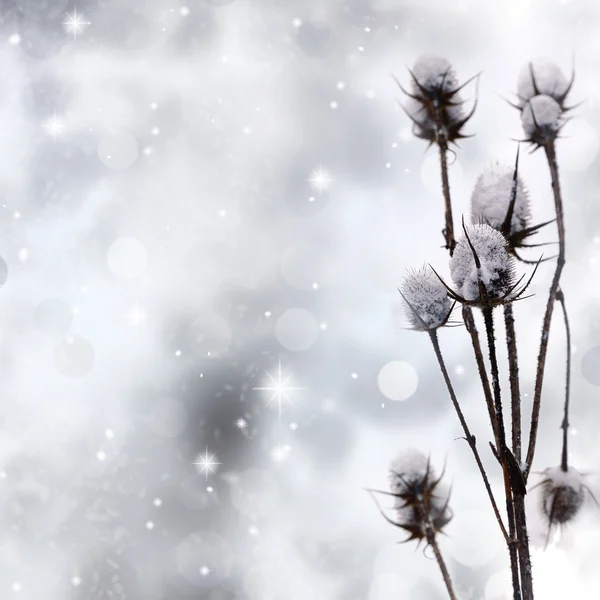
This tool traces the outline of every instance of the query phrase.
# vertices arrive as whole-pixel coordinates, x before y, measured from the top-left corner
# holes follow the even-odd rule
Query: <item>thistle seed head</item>
[[[397,517],[396,524],[410,534],[407,540],[428,540],[428,535],[434,535],[442,530],[452,520],[452,513],[448,505],[449,501],[449,491],[440,485],[441,477],[437,479],[428,459],[424,454],[415,450],[409,450],[398,456],[390,465],[390,487],[394,500],[394,507]]]
[[[478,178],[474,187],[471,198],[471,215],[474,223],[486,223],[500,231],[507,217],[514,181],[514,168],[509,166],[497,163],[484,170]],[[517,176],[516,183],[516,198],[510,226],[509,237],[526,229],[531,216],[530,204],[527,190],[521,178]]]
[[[419,331],[429,331],[445,325],[452,311],[453,303],[448,296],[447,290],[430,268],[426,267],[421,268],[407,273],[400,290],[406,310],[406,315],[412,329]]]
[[[423,55],[416,62],[411,73],[411,85],[410,92],[401,87],[408,97],[408,101],[403,108],[411,119],[413,123],[413,134],[417,137],[427,140],[431,143],[437,142],[442,135],[448,143],[467,136],[462,133],[462,128],[472,115],[475,107],[471,110],[470,114],[465,114],[464,103],[459,93],[461,87],[458,83],[455,71],[446,59],[431,55]]]
[[[566,78],[559,67],[553,62],[543,58],[538,58],[524,65],[519,74],[517,84],[517,94],[519,98],[519,106],[522,110],[526,103],[535,96],[540,95],[544,95],[552,97],[562,108],[567,95],[570,90],[571,84]]]
[[[563,112],[560,105],[552,97],[545,95],[538,95],[529,99],[522,111],[521,116],[522,125],[528,141],[540,147],[553,142],[556,138],[564,122],[563,117]]]
[[[458,84],[456,73],[447,59],[437,56],[428,54],[424,54],[419,57],[415,63],[412,70],[414,77],[412,88],[415,95],[425,93],[432,100],[442,100],[444,96],[457,88]]]
[[[571,466],[566,472],[559,467],[554,467],[544,470],[544,478],[541,483],[542,489],[542,512],[548,520],[549,527],[566,524],[574,519],[583,505],[585,498],[585,487],[580,473]]]
[[[512,293],[515,285],[514,274],[514,260],[508,253],[507,239],[497,230],[487,224],[476,224],[465,230],[465,234],[459,239],[453,255],[450,260],[450,271],[452,279],[457,288],[457,295],[470,304],[488,306],[509,302],[517,296]]]

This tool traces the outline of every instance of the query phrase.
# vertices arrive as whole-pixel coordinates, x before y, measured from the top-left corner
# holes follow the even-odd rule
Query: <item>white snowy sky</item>
[[[454,518],[442,543],[462,599],[504,600],[507,556],[470,454],[460,432],[426,336],[399,328],[396,289],[405,270],[429,262],[448,276],[442,241],[443,212],[436,152],[411,135],[391,74],[408,83],[407,69],[423,51],[448,57],[462,81],[481,71],[478,107],[450,172],[456,222],[468,209],[471,190],[481,169],[497,160],[512,164],[520,131],[519,113],[508,105],[521,65],[540,55],[556,61],[567,74],[577,66],[572,102],[581,102],[557,147],[565,201],[568,253],[563,282],[573,329],[572,463],[593,476],[600,459],[597,437],[600,352],[585,354],[599,345],[600,205],[598,199],[600,5],[593,0],[456,0],[257,0],[155,0],[143,3],[125,0],[6,0],[0,10],[0,132],[0,253],[9,274],[0,291],[0,598],[59,599],[357,600],[440,599],[445,597],[435,562],[413,546],[396,544],[404,535],[384,522],[363,487],[385,487],[387,464],[403,448],[426,451],[452,484]],[[539,598],[591,597],[598,586],[600,518],[592,501],[578,520],[545,552],[534,552],[535,585]],[[553,326],[535,470],[555,465],[560,457],[560,425],[564,375],[564,331],[558,319]],[[464,329],[441,331],[441,345],[468,418],[483,449],[489,437],[485,409]],[[531,288],[537,295],[516,307],[525,412],[529,405],[545,296],[554,267],[543,264]],[[543,154],[522,155],[521,174],[529,190],[536,222],[553,218],[550,182]],[[278,378],[279,360],[290,391],[280,414],[267,388]],[[193,462],[203,453],[215,454],[215,473],[199,473]],[[317,190],[309,181],[319,168],[331,178],[327,189]],[[484,452],[495,490],[501,483],[492,456]],[[82,24],[76,32],[64,27],[76,10]],[[550,226],[543,240],[556,239]]]

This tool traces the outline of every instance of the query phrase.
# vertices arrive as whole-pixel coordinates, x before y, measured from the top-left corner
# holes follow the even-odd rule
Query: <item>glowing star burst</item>
[[[127,317],[128,321],[134,326],[137,327],[141,325],[148,319],[147,315],[143,307],[136,305],[128,312]]]
[[[56,141],[56,137],[61,135],[64,126],[63,122],[57,117],[55,111],[53,116],[45,122],[44,127],[49,135],[52,135],[54,143]]]
[[[212,474],[216,473],[216,467],[222,463],[216,462],[216,455],[214,454],[209,455],[208,449],[207,447],[204,455],[199,454],[196,458],[196,460],[194,463],[197,467],[198,471],[205,474],[206,481],[208,479],[209,473]]]
[[[290,375],[283,379],[281,364],[281,360],[279,360],[277,380],[270,373],[266,373],[269,381],[270,385],[262,387],[255,387],[254,390],[263,390],[271,392],[273,393],[267,403],[268,404],[276,400],[278,405],[279,417],[281,417],[282,411],[282,405],[285,400],[293,405],[293,403],[289,397],[288,392],[301,390],[305,389],[298,387],[292,387],[288,384],[292,376]]]
[[[311,176],[307,180],[310,184],[313,189],[317,190],[320,194],[328,189],[330,185],[333,180],[330,175],[327,171],[323,169],[322,165],[320,165],[311,172]]]
[[[75,40],[78,34],[82,32],[85,27],[91,24],[89,21],[84,21],[84,17],[82,14],[78,14],[75,7],[72,14],[66,13],[66,19],[63,23],[65,30],[69,33],[73,35],[73,39]]]
[[[207,565],[203,565],[199,570],[199,571],[203,578],[204,577],[208,576],[210,574],[211,570]]]
[[[235,424],[238,429],[242,430],[246,429],[248,424],[246,420],[243,418],[239,418],[235,423]]]

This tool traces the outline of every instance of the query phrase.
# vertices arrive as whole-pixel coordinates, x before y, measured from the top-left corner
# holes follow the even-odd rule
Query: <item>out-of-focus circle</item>
[[[107,134],[100,140],[97,151],[100,159],[108,168],[115,170],[123,170],[129,168],[137,160],[139,152],[137,140],[128,132],[119,132]]]
[[[311,312],[306,309],[299,308],[287,309],[277,320],[275,331],[275,335],[280,344],[285,348],[291,351],[304,351],[309,349],[315,342],[318,336],[319,330],[319,325],[317,320]]]
[[[107,253],[107,263],[110,270],[115,276],[125,279],[132,279],[141,276],[145,270],[147,265],[147,252],[145,246],[138,239],[131,237],[121,237],[111,244]]]
[[[600,346],[595,346],[587,351],[582,357],[581,366],[581,370],[584,377],[588,382],[595,386],[600,386]]]
[[[73,311],[67,302],[59,298],[50,298],[40,303],[36,308],[34,314],[35,325],[41,330],[51,335],[62,336],[67,333],[73,321]]]
[[[378,387],[382,394],[391,400],[398,401],[404,401],[411,397],[417,389],[418,385],[418,376],[416,371],[410,364],[403,361],[391,361],[381,368],[378,375]]]
[[[156,434],[162,437],[171,438],[178,436],[185,428],[187,424],[188,411],[182,402],[173,398],[160,398],[154,402],[149,413],[146,417],[146,422],[149,428]]]
[[[8,268],[7,264],[4,259],[0,256],[0,286],[4,285],[6,282],[8,278]]]
[[[57,369],[60,373],[67,377],[76,378],[81,378],[88,374],[93,368],[95,359],[95,352],[91,343],[86,339],[80,336],[76,335],[67,337],[58,344],[55,350],[54,357],[54,362]]]

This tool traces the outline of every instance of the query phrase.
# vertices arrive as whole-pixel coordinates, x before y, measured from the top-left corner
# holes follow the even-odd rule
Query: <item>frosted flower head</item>
[[[430,525],[434,533],[442,531],[452,518],[452,513],[449,507],[449,490],[440,484],[443,474],[437,479],[429,460],[421,451],[409,450],[399,455],[390,465],[389,478],[391,493],[394,497],[394,508],[396,515],[396,525],[410,534],[406,541],[427,539],[427,530]]]
[[[459,239],[453,255],[449,261],[451,277],[457,289],[449,295],[462,303],[485,307],[490,307],[509,302],[519,297],[525,289],[515,292],[516,286],[514,272],[514,259],[509,255],[507,240],[499,231],[487,224],[475,224],[468,229],[464,227],[464,235]]]
[[[427,140],[431,143],[437,142],[442,135],[448,143],[466,137],[462,132],[462,128],[472,115],[475,109],[476,102],[469,114],[465,113],[463,100],[460,96],[459,92],[465,84],[459,86],[455,71],[446,59],[431,55],[424,55],[419,58],[410,72],[411,78],[411,92],[407,91],[397,82],[402,91],[408,96],[408,101],[403,108],[413,123],[413,132],[416,137]]]
[[[531,216],[530,204],[527,190],[522,180],[517,174],[515,182],[515,171],[513,167],[496,163],[483,171],[478,178],[474,187],[471,198],[471,214],[474,223],[487,223],[501,232],[506,221],[514,186],[516,183],[516,193],[512,216],[509,224],[508,231],[503,232],[509,237],[526,229]]]
[[[531,98],[538,95],[545,95],[554,99],[563,110],[566,97],[570,91],[574,80],[574,72],[569,82],[558,66],[553,62],[543,58],[538,58],[524,65],[519,74],[517,84],[517,93],[519,100],[518,106],[522,109]]]
[[[580,511],[585,501],[585,492],[591,493],[589,489],[584,483],[581,473],[572,467],[568,467],[568,470],[563,470],[560,466],[544,469],[543,478],[539,485],[541,486],[541,510],[548,523],[548,539],[552,528],[557,525],[562,526],[574,520]]]
[[[564,122],[563,116],[563,112],[560,106],[552,97],[544,95],[538,95],[530,99],[526,104],[521,114],[521,119],[523,128],[528,141],[538,146],[544,146],[553,142],[556,138]]]
[[[431,331],[446,324],[452,310],[453,304],[444,285],[433,272],[430,268],[423,267],[407,274],[400,290],[406,309],[406,315],[412,329],[419,331]]]

